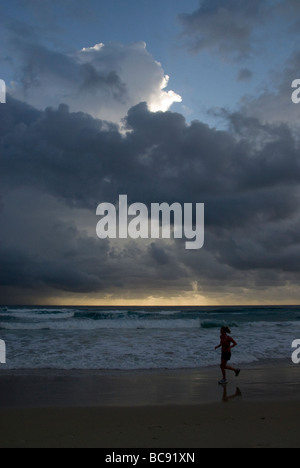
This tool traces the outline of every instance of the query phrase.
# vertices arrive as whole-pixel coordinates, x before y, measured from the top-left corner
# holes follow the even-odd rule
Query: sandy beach
[[[300,446],[298,430],[300,411],[300,380],[298,367],[288,363],[274,362],[249,366],[244,369],[239,379],[231,378],[228,386],[224,388],[217,385],[219,370],[215,368],[195,370],[120,372],[86,371],[4,371],[0,377],[1,399],[0,406],[0,448],[34,447],[78,447],[115,448],[175,448],[248,447],[267,448]]]

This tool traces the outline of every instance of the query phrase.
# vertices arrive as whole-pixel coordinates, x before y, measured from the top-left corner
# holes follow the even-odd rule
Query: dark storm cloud
[[[38,288],[44,287],[53,288],[64,291],[89,292],[102,289],[102,281],[99,273],[100,265],[105,263],[108,246],[106,242],[100,244],[94,239],[88,238],[78,231],[73,221],[66,222],[63,218],[62,208],[59,203],[32,187],[27,189],[21,188],[9,192],[4,190],[4,205],[1,217],[1,237],[0,252],[1,264],[0,281],[1,285],[30,288],[34,286]]]
[[[86,272],[82,272],[76,268],[76,259],[71,262],[65,262],[62,258],[58,261],[54,261],[50,258],[37,260],[29,253],[22,252],[15,249],[9,250],[5,249],[0,249],[1,262],[0,281],[0,286],[20,287],[27,288],[38,287],[36,288],[44,287],[56,289],[63,291],[82,293],[92,292],[96,290],[101,291],[102,287],[100,279],[96,276],[90,275]]]
[[[198,121],[187,124],[182,115],[170,112],[151,113],[143,103],[129,110],[126,122],[129,132],[125,135],[120,134],[117,127],[82,113],[71,113],[66,105],[40,112],[9,97],[6,105],[0,107],[1,212],[1,286],[6,287],[48,287],[59,291],[82,292],[110,292],[114,289],[137,291],[178,291],[196,281],[200,290],[212,291],[226,280],[229,287],[255,284],[258,280],[269,285],[298,281],[300,245],[299,228],[299,144],[287,125],[262,124],[258,119],[248,118],[240,114],[224,114],[230,129],[226,131],[217,131]],[[102,202],[117,203],[119,194],[127,194],[130,203],[141,202],[149,205],[154,202],[206,203],[206,240],[204,249],[192,254],[185,251],[182,241],[167,245],[160,241],[147,246],[139,242],[118,246],[96,239],[96,206]],[[85,232],[83,217],[89,216],[91,231]]]
[[[207,201],[223,209],[227,199],[229,205],[242,199],[242,205],[258,212],[268,211],[268,193],[264,195],[264,188],[275,189],[284,185],[288,188],[300,181],[298,146],[288,126],[263,125],[256,119],[243,117],[240,113],[226,116],[232,125],[232,132],[218,131],[196,121],[189,125],[179,113],[151,113],[143,103],[128,111],[127,126],[132,131],[123,137],[116,127],[100,121],[82,113],[70,113],[67,106],[61,105],[58,110],[50,109],[38,114],[25,105],[12,100],[9,104],[1,109],[1,120],[12,123],[1,140],[1,159],[3,170],[3,181],[8,187],[32,186],[58,197],[71,205],[86,208],[94,208],[96,204],[107,197],[116,202],[120,193],[127,193],[131,202],[138,200],[147,204],[160,200],[186,202]],[[18,112],[26,117],[21,124]],[[267,202],[260,207],[261,197]],[[214,223],[219,225],[221,220],[215,219]],[[32,122],[33,115],[39,116]]]
[[[119,153],[118,149],[122,141],[122,137],[115,126],[100,122],[83,113],[70,114],[67,106],[61,105],[58,110],[48,109],[44,112],[37,113],[38,117],[35,121],[31,121],[32,110],[25,104],[17,104],[15,100],[8,99],[8,105],[0,109],[1,121],[7,122],[6,126],[11,126],[2,138],[2,160],[6,168],[3,174],[3,181],[11,187],[32,186],[63,199],[72,205],[93,206],[97,198],[102,196],[101,187],[106,184],[103,180],[109,173],[109,166],[114,163],[114,159]],[[17,113],[24,115],[24,119],[21,123]],[[15,114],[12,110],[13,105],[19,108]]]
[[[152,243],[149,250],[150,250],[150,254],[155,261],[156,261],[158,265],[163,266],[161,265],[166,265],[170,263],[170,259],[164,248],[154,243]]]
[[[267,2],[264,0],[251,0],[251,2],[240,0],[201,0],[199,8],[191,14],[182,14],[179,18],[184,28],[183,35],[189,38],[187,46],[192,52],[199,52],[207,49],[216,51],[223,57],[228,57],[239,59],[248,57],[253,51],[253,42],[255,25],[266,17],[267,11]]]

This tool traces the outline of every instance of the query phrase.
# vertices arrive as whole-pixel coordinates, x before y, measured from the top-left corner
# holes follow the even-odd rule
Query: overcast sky
[[[300,146],[299,133],[300,105],[292,104],[292,82],[300,76],[300,0],[149,0],[1,0],[0,76],[7,84],[7,104],[0,104],[0,301],[4,304],[97,304],[176,305],[300,303]],[[127,194],[130,203],[205,203],[205,246],[199,251],[185,251],[184,240],[100,240],[96,234],[98,204],[104,202],[116,204],[120,194]]]

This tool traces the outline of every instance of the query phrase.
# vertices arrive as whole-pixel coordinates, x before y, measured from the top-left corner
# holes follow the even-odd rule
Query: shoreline
[[[242,447],[273,448],[277,447],[300,448],[298,432],[300,405],[300,368],[290,363],[273,361],[266,364],[262,363],[244,366],[240,378],[230,377],[228,386],[222,387],[217,384],[221,369],[213,368],[186,370],[129,372],[25,370],[0,372],[0,448],[57,448],[167,448],[235,448]]]
[[[107,370],[78,370],[34,369],[0,370],[0,408],[95,407],[124,407],[186,405],[200,405],[220,402],[238,392],[238,398],[246,402],[257,401],[282,401],[300,400],[300,367],[287,360],[274,360],[243,365],[240,377],[236,378],[233,373],[228,372],[229,383],[226,387],[226,392],[224,397],[224,388],[217,385],[221,377],[219,366],[195,369],[168,369],[123,371]]]

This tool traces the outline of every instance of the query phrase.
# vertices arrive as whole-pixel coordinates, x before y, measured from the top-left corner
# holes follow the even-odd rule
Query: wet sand
[[[33,370],[0,372],[0,447],[90,447],[113,448],[180,448],[229,447],[300,447],[298,430],[300,411],[300,367],[287,363],[275,362],[266,364],[246,366],[238,380],[231,373],[229,385],[223,388],[217,385],[220,370],[215,368],[194,370],[120,372],[86,371],[67,371]]]

